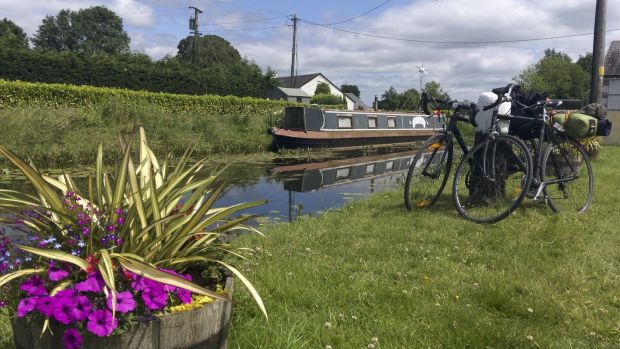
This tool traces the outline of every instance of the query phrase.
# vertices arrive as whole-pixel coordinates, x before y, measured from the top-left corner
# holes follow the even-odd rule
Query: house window
[[[394,117],[388,117],[387,122],[388,120],[388,128],[396,128],[396,118]]]
[[[366,166],[366,175],[374,174],[375,166],[374,164],[370,164]]]
[[[390,171],[394,168],[393,167],[394,162],[392,161],[390,161],[386,163],[386,171]]]
[[[303,101],[302,97],[297,97],[297,101],[298,103],[302,103]]]
[[[368,117],[368,128],[377,128],[377,118],[375,117]]]
[[[338,169],[336,173],[336,180],[348,178],[350,174],[350,168],[341,168],[343,169]]]
[[[338,119],[338,128],[352,128],[352,117],[348,116],[339,116]]]

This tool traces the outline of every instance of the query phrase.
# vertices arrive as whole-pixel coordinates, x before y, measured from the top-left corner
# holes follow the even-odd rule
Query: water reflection
[[[375,192],[393,188],[401,183],[415,153],[411,151],[361,156],[355,156],[316,162],[292,163],[284,163],[277,161],[262,163],[240,163],[231,165],[222,176],[231,183],[224,194],[217,202],[216,206],[227,206],[239,203],[267,199],[269,204],[248,209],[244,213],[259,215],[256,224],[260,225],[281,221],[295,222],[303,217],[313,216],[329,210],[336,210],[351,200],[365,197]],[[0,189],[28,190],[29,185],[22,179],[0,176]],[[84,188],[87,182],[86,178],[72,174],[78,185]]]

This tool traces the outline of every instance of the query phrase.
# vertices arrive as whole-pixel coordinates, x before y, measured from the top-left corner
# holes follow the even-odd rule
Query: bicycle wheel
[[[552,182],[545,185],[544,192],[548,200],[548,204],[556,212],[564,211],[585,212],[589,207],[593,199],[594,182],[591,164],[589,157],[582,146],[573,140],[566,139],[561,141],[557,144],[549,144],[543,157],[542,177],[545,182]]]
[[[405,204],[409,210],[427,208],[433,205],[437,200],[441,194],[446,183],[451,169],[453,153],[453,144],[450,136],[443,134],[439,134],[429,138],[419,149],[414,158],[411,164],[406,178],[404,194]]]
[[[505,218],[517,208],[527,193],[532,177],[532,161],[529,150],[523,142],[516,137],[505,135],[498,135],[493,139],[489,139],[479,144],[463,158],[456,171],[454,178],[452,196],[456,207],[460,215],[467,219],[480,223],[493,223]]]

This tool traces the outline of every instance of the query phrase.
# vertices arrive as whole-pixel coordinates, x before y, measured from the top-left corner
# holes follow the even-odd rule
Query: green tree
[[[355,96],[360,97],[360,91],[357,85],[343,84],[340,89],[344,93],[353,93]]]
[[[221,64],[232,65],[242,60],[240,53],[226,40],[216,35],[206,35],[204,36],[189,36],[181,40],[177,46],[178,50],[177,57],[181,62],[199,64],[203,66],[207,66],[217,64]]]
[[[315,90],[315,95],[322,94],[331,94],[331,90],[329,86],[326,82],[319,82]]]
[[[392,85],[388,90],[383,93],[380,100],[378,101],[378,105],[379,109],[386,110],[397,110],[400,104],[400,95]]]
[[[543,58],[535,64],[528,67],[521,72],[518,76],[512,79],[526,90],[533,90],[539,92],[547,92],[553,98],[575,98],[580,99],[584,98],[588,87],[588,75],[581,66],[587,64],[585,60],[578,64],[573,63],[569,56],[564,53],[551,49],[547,49]]]
[[[425,84],[424,90],[426,91],[428,95],[438,99],[449,100],[450,98],[449,94],[443,90],[438,82],[434,81],[430,81]]]
[[[5,18],[0,21],[0,48],[28,48],[28,40],[22,28],[17,25],[12,21],[6,18]]]
[[[400,103],[399,110],[414,111],[418,109],[420,101],[420,93],[415,89],[408,89],[402,93],[400,99]]]
[[[103,6],[95,6],[75,12],[67,9],[61,11],[55,16],[46,16],[43,20],[32,40],[35,47],[60,51],[67,50],[84,53],[97,53],[120,54],[129,52],[129,37],[123,29],[122,19],[112,11]]]

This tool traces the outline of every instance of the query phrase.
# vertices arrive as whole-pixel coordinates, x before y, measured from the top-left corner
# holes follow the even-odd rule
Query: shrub
[[[311,98],[311,103],[322,105],[339,105],[343,104],[343,100],[341,97],[327,93],[323,93],[319,94],[317,94]]]
[[[25,107],[35,105],[54,108],[68,107],[73,108],[87,108],[92,109],[109,104],[117,104],[140,107],[147,106],[151,107],[156,106],[168,112],[179,112],[203,115],[226,114],[258,114],[281,111],[286,105],[298,105],[297,103],[285,101],[278,101],[249,97],[222,96],[206,95],[201,96],[146,92],[114,88],[107,88],[87,86],[78,86],[62,84],[54,84],[19,82],[0,80],[0,108],[17,107]]]

